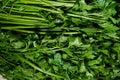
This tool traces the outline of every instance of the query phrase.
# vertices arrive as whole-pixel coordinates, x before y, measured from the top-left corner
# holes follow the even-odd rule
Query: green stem
[[[59,78],[64,78],[64,77],[51,73],[44,71],[29,61],[18,55],[16,55],[21,61],[26,63],[30,66],[39,71],[45,74]]]
[[[104,20],[100,20],[88,17],[84,16],[76,15],[77,14],[72,14],[68,13],[67,15],[72,17],[76,17],[85,19],[90,20],[102,22],[106,22]]]

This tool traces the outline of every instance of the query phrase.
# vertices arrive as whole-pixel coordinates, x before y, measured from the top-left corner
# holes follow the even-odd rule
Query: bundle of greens
[[[112,0],[1,0],[0,3],[0,74],[9,80],[116,80],[120,78],[120,27],[119,29],[120,23],[120,2]]]

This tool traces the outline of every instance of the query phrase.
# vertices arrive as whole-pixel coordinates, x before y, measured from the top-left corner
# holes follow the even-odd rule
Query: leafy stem
[[[18,55],[16,55],[18,58],[19,59],[23,62],[24,62],[35,69],[45,74],[58,78],[63,78],[65,77],[61,76],[51,73],[44,71],[37,66],[32,63],[24,58]]]

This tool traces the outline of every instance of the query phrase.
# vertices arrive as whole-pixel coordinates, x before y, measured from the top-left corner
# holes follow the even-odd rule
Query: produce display
[[[8,80],[119,80],[120,78],[120,0],[0,0],[0,75],[1,75]]]

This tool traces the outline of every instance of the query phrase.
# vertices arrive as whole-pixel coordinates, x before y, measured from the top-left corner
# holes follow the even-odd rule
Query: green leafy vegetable
[[[116,0],[0,0],[0,74],[8,80],[118,80],[120,77],[120,19],[120,2]]]

